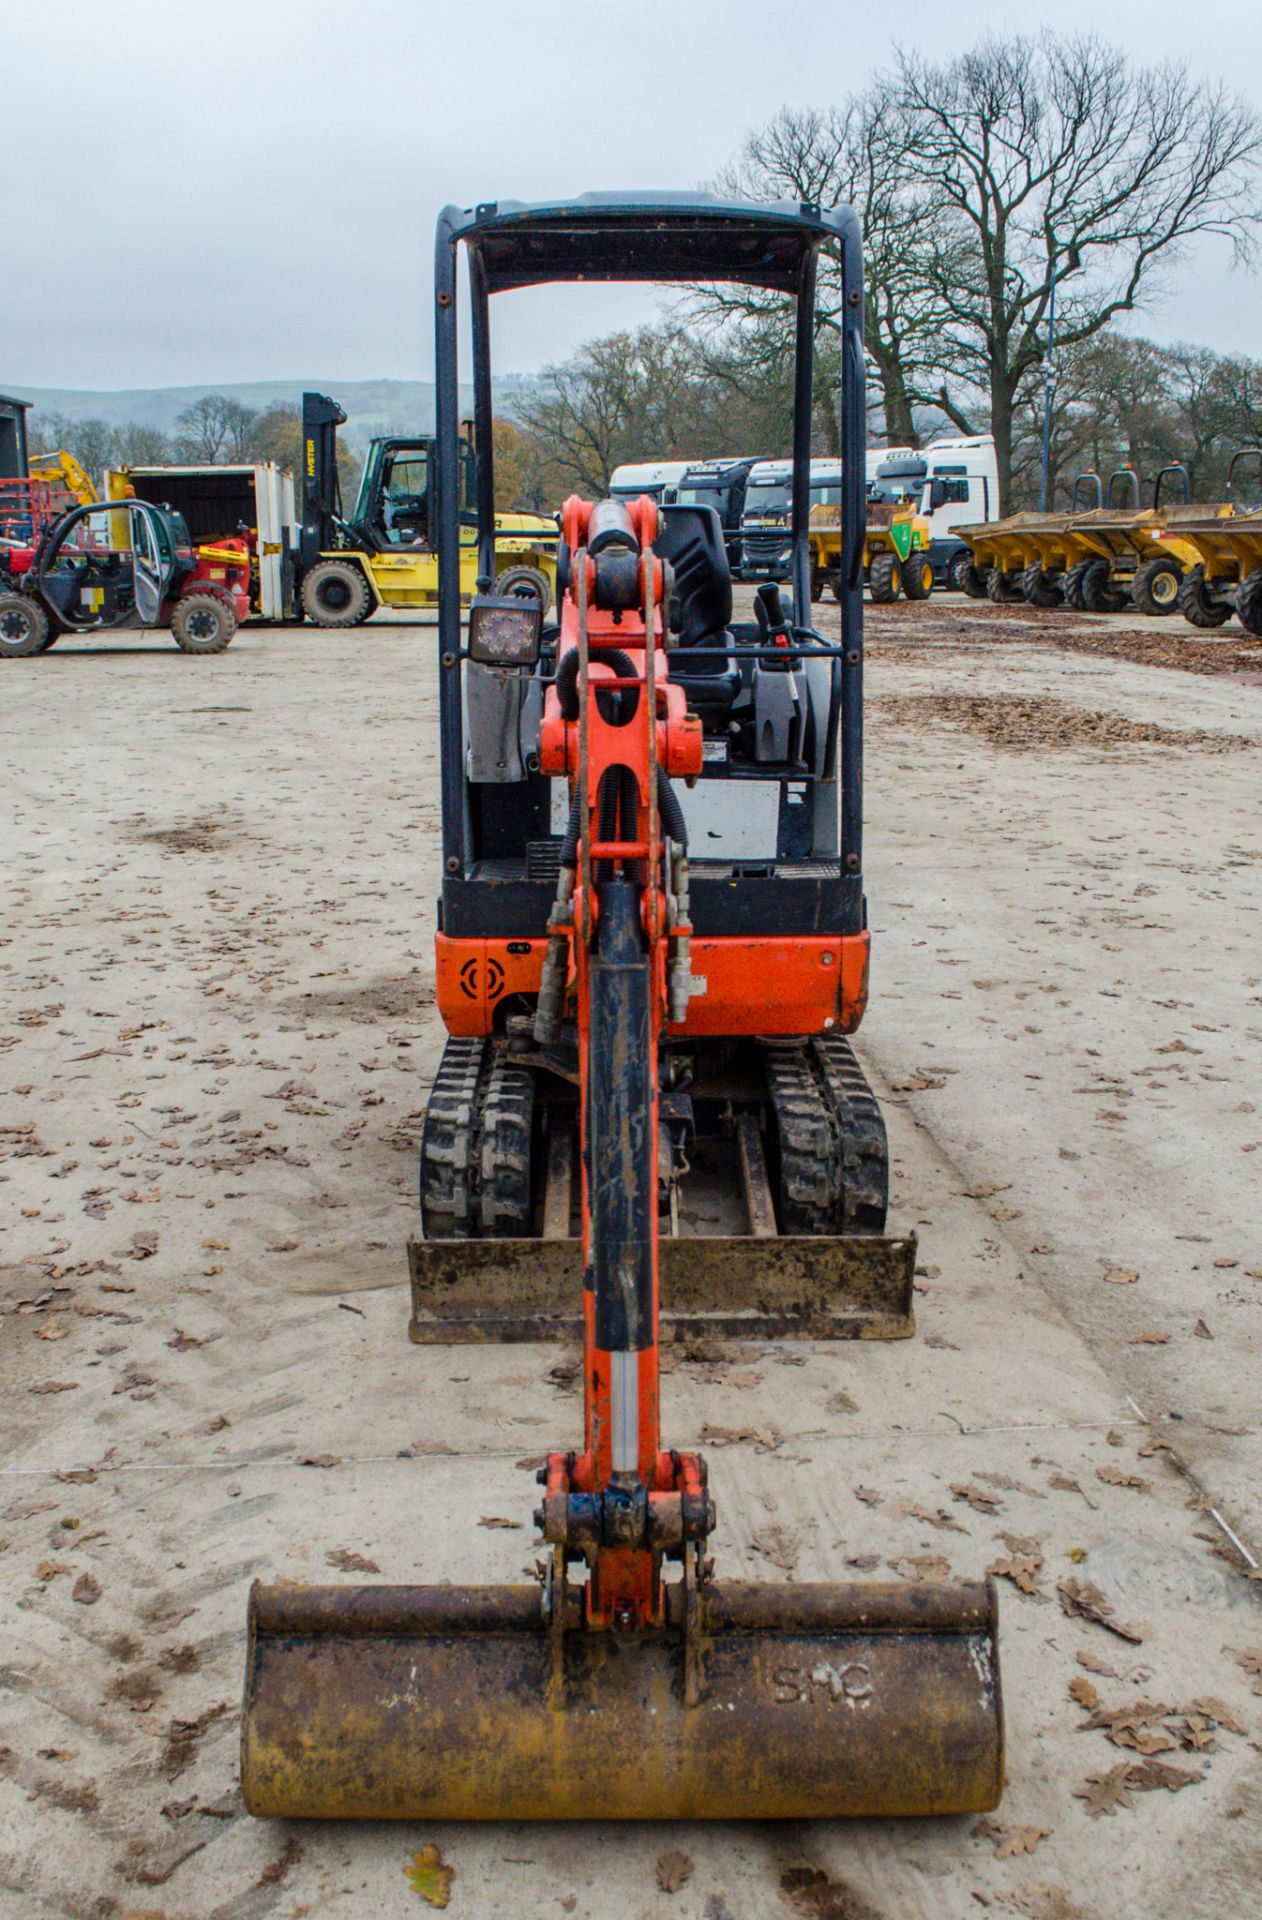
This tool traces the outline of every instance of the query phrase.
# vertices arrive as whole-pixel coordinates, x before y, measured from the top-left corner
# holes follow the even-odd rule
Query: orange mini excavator
[[[858,223],[847,209],[601,195],[558,206],[497,205],[441,216],[436,259],[441,718],[445,877],[438,951],[439,1001],[452,1034],[427,1112],[421,1174],[423,1238],[413,1250],[414,1330],[422,1340],[533,1337],[582,1324],[583,1444],[550,1454],[541,1473],[546,1576],[538,1586],[256,1586],[252,1595],[243,1734],[244,1799],[255,1814],[369,1818],[745,1818],[974,1812],[998,1803],[1003,1769],[994,1590],[988,1582],[728,1583],[716,1577],[710,1552],[715,1515],[703,1459],[661,1442],[658,1343],[665,1333],[712,1325],[761,1337],[908,1333],[911,1244],[885,1237],[884,1127],[846,1040],[864,1010],[868,948],[860,859],[863,488],[862,282]],[[723,533],[712,508],[568,499],[558,569],[559,627],[545,630],[538,599],[494,594],[488,295],[518,286],[599,278],[753,283],[797,300],[793,605],[763,587],[751,626],[735,625]],[[844,491],[840,645],[810,628],[808,506],[815,270],[821,246],[842,260]],[[458,579],[456,257],[463,244],[470,267],[482,575],[462,645]],[[724,1217],[724,1172],[744,1215]]]

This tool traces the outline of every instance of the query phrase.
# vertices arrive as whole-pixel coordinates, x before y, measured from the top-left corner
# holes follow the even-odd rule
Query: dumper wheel
[[[958,591],[977,599],[986,597],[985,579],[974,563],[970,553],[966,552],[957,555],[950,563],[949,575],[952,586]]]
[[[818,568],[812,568],[810,576],[809,591],[810,599],[813,604],[823,600],[825,588],[825,582],[823,572]]]
[[[1022,575],[1014,571],[1007,571],[996,566],[989,574],[986,583],[987,596],[992,603],[1001,605],[1021,603],[1023,599],[1021,585]]]
[[[1262,636],[1262,567],[1246,575],[1237,590],[1236,603],[1236,612],[1242,626],[1251,634]]]
[[[1231,615],[1231,607],[1211,597],[1203,566],[1194,566],[1184,577],[1178,590],[1178,603],[1180,610],[1189,623],[1201,629],[1215,629],[1224,625]]]
[[[1158,558],[1144,563],[1136,571],[1131,588],[1131,601],[1136,610],[1149,615],[1168,615],[1178,607],[1179,588],[1183,577],[1181,568],[1174,559]]]
[[[1123,611],[1128,603],[1125,591],[1110,586],[1110,571],[1108,562],[1102,559],[1091,560],[1084,573],[1081,590],[1085,610],[1097,614],[1117,613]]]
[[[552,591],[546,575],[538,569],[524,565],[515,565],[506,568],[497,575],[495,582],[495,594],[503,596],[532,594],[540,600],[544,615],[548,613],[552,600]]]
[[[28,657],[42,652],[51,644],[49,619],[43,607],[37,601],[24,594],[0,593],[0,657]]]
[[[914,601],[927,600],[933,592],[934,579],[932,563],[926,555],[912,555],[902,567],[902,585],[907,598]]]
[[[303,610],[316,625],[328,628],[347,628],[362,623],[372,611],[372,595],[361,568],[353,562],[332,559],[319,562],[304,578],[300,596]]]
[[[228,602],[213,594],[192,593],[181,598],[173,611],[170,624],[172,636],[182,651],[191,654],[212,654],[226,650],[238,626],[237,614]]]
[[[875,603],[889,603],[897,600],[902,586],[902,571],[897,555],[889,552],[879,552],[873,558],[869,566],[868,582],[871,599]]]
[[[1037,562],[1027,567],[1022,574],[1022,592],[1026,603],[1037,608],[1050,609],[1063,605],[1064,592],[1060,581]]]
[[[1082,612],[1087,611],[1083,595],[1083,584],[1085,573],[1094,562],[1087,561],[1077,563],[1066,571],[1063,584],[1064,604],[1077,611]]]

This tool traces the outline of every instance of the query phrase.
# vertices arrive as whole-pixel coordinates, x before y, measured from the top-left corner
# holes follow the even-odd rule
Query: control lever
[[[756,591],[754,610],[761,637],[782,646],[788,644],[793,620],[792,601],[786,606],[779,582],[760,583]]]

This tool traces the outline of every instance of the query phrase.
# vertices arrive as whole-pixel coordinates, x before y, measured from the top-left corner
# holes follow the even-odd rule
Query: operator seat
[[[732,656],[732,580],[721,519],[713,507],[697,505],[667,505],[659,508],[664,528],[652,546],[656,556],[670,563],[675,577],[669,620],[677,651],[672,659],[671,679],[684,689],[689,705],[704,719],[725,720],[742,683],[739,665]],[[704,650],[699,658],[687,659],[688,649]]]

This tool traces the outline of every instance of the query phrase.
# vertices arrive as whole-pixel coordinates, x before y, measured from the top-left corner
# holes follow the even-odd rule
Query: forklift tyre
[[[356,564],[339,560],[325,560],[318,563],[303,579],[300,597],[304,612],[318,626],[329,628],[346,628],[360,624],[367,619],[373,608],[372,594],[362,571]]]
[[[879,552],[873,558],[868,569],[868,582],[871,600],[875,603],[889,603],[897,600],[902,586],[902,570],[897,556],[889,552]]]
[[[902,567],[902,586],[907,598],[914,601],[928,600],[933,591],[934,577],[932,564],[926,555],[912,555]]]
[[[550,610],[552,599],[551,587],[545,574],[540,570],[524,565],[514,565],[504,569],[496,576],[495,585],[496,594],[502,596],[523,596],[532,594],[540,600],[544,616]]]
[[[50,622],[44,609],[38,602],[24,594],[0,593],[0,657],[28,657],[44,651],[50,643]]]
[[[238,622],[236,612],[224,599],[210,593],[192,593],[179,600],[171,616],[170,630],[179,648],[188,654],[214,654],[226,649],[237,629]]]

